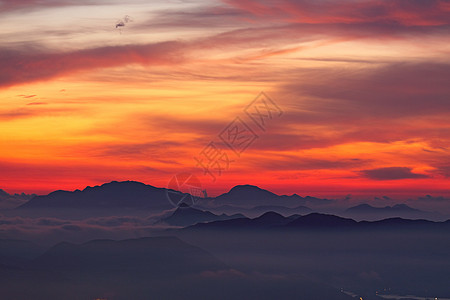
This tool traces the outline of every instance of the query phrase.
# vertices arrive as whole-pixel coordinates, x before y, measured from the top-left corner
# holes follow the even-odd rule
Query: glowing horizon
[[[450,162],[449,158],[450,68],[450,2],[441,0],[420,2],[409,0],[395,2],[367,0],[345,2],[284,0],[275,5],[270,1],[159,1],[149,4],[138,0],[127,2],[94,0],[78,2],[59,0],[46,2],[22,0],[18,1],[0,1],[0,13],[3,21],[0,50],[0,170],[0,188],[8,192],[46,193],[59,189],[73,190],[112,181],[135,180],[163,188],[176,173],[192,171],[213,194],[223,193],[238,184],[252,184],[279,193],[317,196],[366,195],[423,196],[427,194],[449,196]],[[264,132],[246,119],[259,136],[240,156],[231,157],[234,162],[214,181],[197,166],[194,158],[238,116],[245,116],[244,109],[263,91],[284,111],[282,117],[271,120]],[[117,21],[131,15],[132,21],[116,29]]]

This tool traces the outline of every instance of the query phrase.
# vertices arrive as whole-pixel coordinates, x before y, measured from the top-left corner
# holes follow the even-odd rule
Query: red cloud
[[[38,0],[0,0],[0,7],[2,12],[17,10],[32,10],[44,7],[59,7],[64,6],[81,5],[85,5],[92,4],[94,1],[86,0],[77,1],[71,0],[44,0],[46,1]]]
[[[428,178],[428,176],[424,174],[413,173],[411,168],[405,167],[388,167],[384,168],[380,168],[360,171],[362,174],[370,179],[377,180],[390,180],[409,179],[424,178]]]
[[[348,24],[359,23],[367,23],[400,24],[410,26],[424,26],[449,25],[450,4],[446,1],[442,0],[418,1],[414,0],[382,1],[377,0],[355,1],[324,1],[302,0],[287,0],[276,2],[264,0],[263,1],[249,0],[223,0],[227,3],[235,7],[253,14],[257,16],[263,16],[266,22],[267,18],[279,20],[287,20],[293,23],[326,24],[335,23],[344,23]]]
[[[89,69],[112,67],[136,63],[145,65],[154,64],[170,64],[182,61],[181,49],[183,48],[181,42],[161,42],[161,43],[142,45],[109,46],[97,48],[80,50],[71,52],[63,52],[51,53],[36,51],[38,52],[22,52],[0,49],[0,68],[2,71],[0,74],[0,86],[8,86],[33,81],[51,78],[57,76],[69,74],[78,71]]]

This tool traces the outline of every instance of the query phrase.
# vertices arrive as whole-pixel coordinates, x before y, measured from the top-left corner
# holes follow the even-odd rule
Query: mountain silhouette
[[[45,195],[35,196],[16,209],[23,211],[63,209],[100,211],[109,209],[119,211],[123,209],[150,210],[165,210],[173,208],[171,203],[176,203],[188,194],[160,187],[159,188],[134,181],[126,181],[120,182],[114,181],[93,187],[87,187],[83,190],[67,191],[58,190]],[[310,208],[303,206],[307,203],[317,205],[330,204],[331,200],[308,197],[301,197],[295,194],[289,196],[285,195],[280,196],[256,186],[248,185],[239,185],[234,187],[228,192],[216,197],[198,198],[197,206],[207,209],[228,205],[250,209],[255,207],[258,212],[267,212],[271,205],[274,209],[287,214],[290,206],[294,208],[293,213],[308,213]],[[170,191],[171,201],[167,198]]]
[[[261,229],[265,229],[284,225],[288,223],[293,220],[291,218],[287,218],[275,212],[267,212],[260,216],[255,218],[247,218],[247,217],[228,220],[221,221],[217,221],[206,223],[200,223],[186,228],[189,229],[223,229],[228,230],[239,229],[248,230]]]
[[[423,212],[420,210],[412,208],[405,204],[397,204],[393,206],[377,207],[372,206],[368,204],[361,204],[356,206],[348,208],[345,212],[366,213],[372,213],[385,212],[392,213],[390,212],[397,213],[405,213],[403,212],[409,213],[413,212],[415,213],[419,212]]]
[[[271,192],[252,185],[239,185],[230,189],[230,191],[219,196],[215,198],[218,202],[227,201],[240,200],[244,199],[253,200],[262,199],[260,200],[267,199],[271,199],[279,196]],[[248,200],[246,204],[251,204]],[[259,201],[255,203],[260,203]]]
[[[200,199],[199,204],[209,206],[212,202],[215,206],[230,205],[240,206],[248,208],[259,206],[272,205],[290,207],[294,207],[307,204],[322,205],[331,203],[333,201],[326,199],[322,199],[308,196],[302,197],[296,194],[290,195],[278,195],[253,185],[237,185],[228,192],[214,198]]]
[[[232,219],[245,217],[241,214],[235,214],[230,216],[225,214],[217,215],[211,212],[194,208],[186,204],[182,203],[171,215],[160,220],[158,223],[165,223],[169,225],[178,226],[186,226],[191,225],[202,222],[206,222]]]
[[[331,229],[332,228],[354,228],[358,224],[355,220],[351,219],[344,218],[332,215],[315,213],[312,213],[305,216],[301,216],[290,222],[285,227],[292,228],[327,228]]]
[[[240,213],[247,215],[245,216],[254,217],[259,216],[267,212],[275,212],[287,216],[294,214],[304,215],[313,212],[313,210],[306,206],[302,205],[294,207],[290,207],[278,205],[263,205],[252,207],[246,207],[230,205],[223,205],[215,207],[208,208],[215,213],[235,214]]]
[[[173,207],[167,199],[167,189],[163,188],[158,188],[138,182],[131,181],[118,182],[114,181],[100,186],[90,187],[86,187],[83,191],[77,190],[72,192],[68,191],[56,191],[44,196],[36,196],[26,203],[20,206],[19,209],[33,209],[38,208],[43,209],[60,208],[64,209],[69,208],[84,209],[82,208],[103,209],[117,209],[124,208],[147,209],[169,209]],[[170,197],[175,197],[176,193],[172,193]],[[180,192],[180,199],[184,195]]]
[[[265,229],[288,230],[347,230],[355,230],[378,229],[382,230],[391,229],[406,229],[413,230],[422,229],[426,230],[431,228],[438,230],[446,230],[450,229],[450,220],[443,222],[436,222],[425,220],[414,220],[398,218],[391,218],[379,221],[362,221],[358,222],[352,219],[337,216],[328,214],[313,213],[303,216],[297,215],[293,215],[289,217],[285,217],[275,212],[268,212],[256,218],[241,218],[223,221],[215,221],[207,223],[201,223],[184,228],[187,230],[194,230],[198,229],[205,230],[255,230]]]
[[[11,209],[16,207],[28,201],[36,195],[32,194],[27,194],[23,193],[19,194],[10,194],[5,191],[1,189],[0,190],[0,209]]]
[[[387,229],[392,228],[401,229],[416,230],[420,233],[420,230],[435,229],[435,230],[446,229],[448,230],[450,225],[447,220],[447,222],[435,222],[427,220],[421,219],[415,219],[413,220],[396,217],[394,218],[389,218],[381,220],[369,222],[370,221],[363,221],[359,222],[360,227],[366,228],[383,229]]]
[[[267,205],[263,206],[257,206],[250,209],[248,210],[254,212],[259,212],[263,213],[271,211],[277,212],[277,213],[285,215],[300,214],[305,214],[310,213],[314,210],[306,206],[302,205],[294,207],[290,207],[271,205]]]
[[[345,210],[343,214],[345,216],[357,219],[362,219],[370,221],[380,220],[382,219],[398,217],[405,218],[417,219],[421,219],[421,218],[442,220],[443,217],[437,213],[433,213],[413,208],[405,204],[396,204],[392,206],[376,207],[372,206],[368,204],[364,203],[356,206],[351,207]]]

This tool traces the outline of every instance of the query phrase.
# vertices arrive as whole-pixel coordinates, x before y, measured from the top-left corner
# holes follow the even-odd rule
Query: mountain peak
[[[153,186],[134,181],[112,181],[112,182],[93,187],[89,186],[82,190],[68,191],[55,191],[47,195],[37,196],[18,208],[85,208],[106,209],[129,208],[151,208],[166,209],[172,207],[167,200],[166,193],[166,189],[162,188],[157,188]]]
[[[276,195],[275,194],[259,187],[254,185],[250,185],[246,184],[247,185],[237,185],[230,189],[231,190],[227,193],[251,193],[249,192],[256,193],[267,193],[272,195]]]
[[[180,209],[192,208],[191,207],[189,204],[182,202],[184,203],[179,204],[177,210]]]
[[[262,220],[267,221],[271,220],[272,221],[277,220],[277,221],[285,219],[285,217],[278,213],[273,211],[269,211],[254,219],[257,220]]]
[[[312,213],[305,216],[302,216],[289,223],[287,226],[292,227],[301,226],[324,227],[334,228],[346,226],[345,227],[351,226],[357,224],[356,220],[341,217],[333,215],[317,213]]]
[[[419,210],[413,208],[405,204],[396,204],[392,206],[379,207],[375,207],[365,203],[348,208],[346,211],[349,212],[376,212],[374,211],[382,212],[380,211],[387,212],[402,212],[400,211],[409,212],[418,212]]]
[[[181,204],[171,215],[158,221],[157,223],[165,223],[169,225],[176,226],[185,226],[192,225],[197,223],[208,222],[212,221],[225,220],[242,217],[244,217],[240,214],[229,216],[225,214],[217,215],[211,212],[191,207],[188,205],[181,207]]]
[[[110,189],[117,188],[129,188],[142,187],[140,188],[146,187],[151,188],[155,188],[154,186],[148,185],[145,184],[137,181],[132,181],[128,180],[126,181],[113,181],[96,186],[90,187],[92,186],[88,186],[82,191],[92,190],[90,189],[106,188]]]
[[[401,203],[402,204],[396,204],[393,206],[391,207],[394,209],[411,210],[417,210],[405,204]]]
[[[371,205],[366,203],[362,203],[362,204],[357,205],[352,208],[370,208],[368,209],[372,208],[376,208],[375,207]]]
[[[253,202],[257,203],[262,200],[273,199],[279,196],[269,191],[263,189],[257,186],[251,185],[238,185],[231,188],[228,192],[217,197],[219,199],[223,199],[227,198],[237,200],[244,200]]]

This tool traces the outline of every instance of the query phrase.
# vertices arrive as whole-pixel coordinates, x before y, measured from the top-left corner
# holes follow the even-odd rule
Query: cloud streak
[[[0,49],[0,69],[2,69],[0,76],[0,86],[9,86],[29,82],[48,79],[58,76],[64,76],[79,71],[120,66],[131,64],[154,65],[176,64],[182,61],[182,50],[183,44],[180,42],[162,42],[153,44],[139,45],[110,46],[66,52],[57,52],[53,53],[36,49],[27,51],[13,51],[9,49]]]
[[[226,190],[231,184],[276,182],[273,178],[287,178],[279,186],[295,192],[302,182],[319,192],[324,181],[330,190],[373,190],[387,184],[392,191],[410,191],[410,179],[421,179],[415,191],[444,191],[449,174],[447,152],[437,150],[448,148],[450,101],[450,67],[448,63],[450,23],[448,1],[386,0],[317,1],[309,0],[258,1],[254,0],[188,3],[181,6],[158,2],[133,4],[121,2],[83,1],[79,3],[62,0],[42,1],[3,1],[1,16],[8,18],[0,49],[0,92],[3,106],[0,112],[0,128],[7,138],[1,141],[0,165],[2,169],[4,188],[29,191],[76,187],[113,180],[133,179],[161,186],[165,185],[169,176],[183,169],[195,169],[194,157],[225,128],[261,90],[268,92],[285,111],[231,168],[215,190]],[[127,13],[139,20],[120,35],[114,27],[116,18]],[[89,4],[106,9],[94,15],[90,10]],[[44,27],[35,26],[45,20]]]
[[[262,18],[270,18],[295,23],[324,24],[336,23],[353,24],[371,23],[386,24],[400,24],[408,26],[436,26],[449,24],[450,2],[443,0],[417,1],[416,0],[382,1],[367,0],[361,1],[324,1],[302,0],[285,0],[276,2],[265,0],[261,1],[251,0],[244,1],[236,0],[225,0],[225,3],[229,4],[237,8],[251,13]]]
[[[5,12],[21,10],[36,10],[44,8],[57,7],[71,6],[84,5],[89,5],[98,2],[94,0],[84,0],[80,1],[66,0],[44,0],[46,1],[38,0],[0,0],[0,8],[2,12]]]
[[[409,179],[413,179],[428,178],[428,176],[424,174],[413,173],[411,168],[405,167],[387,167],[385,168],[380,168],[368,170],[362,170],[361,173],[365,176],[370,179],[377,180],[392,180]]]

